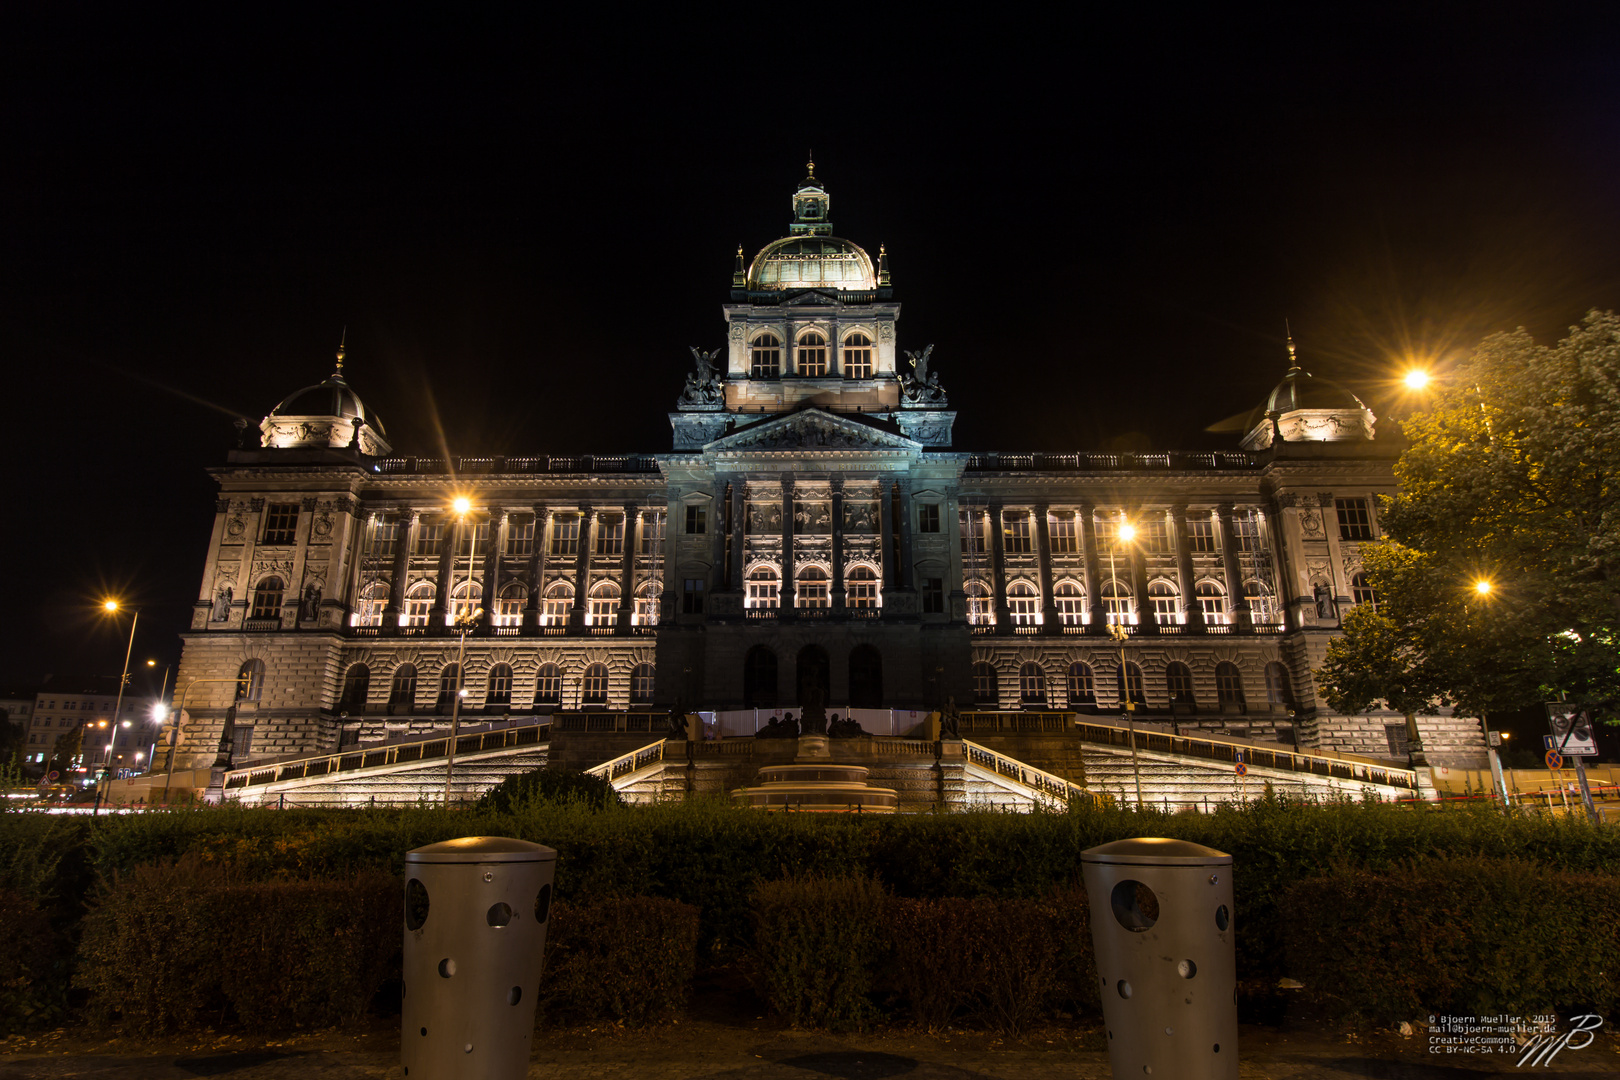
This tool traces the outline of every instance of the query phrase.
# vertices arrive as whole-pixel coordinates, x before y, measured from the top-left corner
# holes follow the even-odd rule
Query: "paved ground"
[[[1110,1075],[1099,1031],[1090,1025],[1044,1030],[1015,1041],[979,1033],[835,1035],[787,1030],[760,1020],[757,1027],[742,1023],[688,1022],[640,1032],[601,1028],[576,1028],[540,1033],[528,1076],[534,1080],[966,1080],[1106,1080]],[[81,1028],[0,1042],[0,1080],[188,1080],[199,1077],[228,1077],[234,1080],[347,1080],[351,1078],[400,1078],[397,1020],[369,1026],[266,1040],[233,1035],[185,1043],[109,1038]],[[1364,1039],[1245,1027],[1241,1035],[1240,1074],[1243,1080],[1464,1080],[1510,1073],[1553,1072],[1569,1079],[1620,1076],[1620,1040],[1607,1033],[1587,1049],[1560,1053],[1551,1069],[1518,1069],[1513,1056],[1432,1055],[1423,1032],[1405,1039],[1390,1034]]]

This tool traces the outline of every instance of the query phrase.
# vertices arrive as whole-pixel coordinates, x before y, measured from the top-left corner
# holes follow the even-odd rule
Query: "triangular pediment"
[[[818,306],[835,305],[840,302],[836,292],[816,289],[811,289],[793,293],[782,302],[781,306],[796,306],[809,305]]]
[[[839,416],[813,408],[758,421],[706,445],[704,451],[826,449],[849,450],[921,450],[923,444],[858,417]]]

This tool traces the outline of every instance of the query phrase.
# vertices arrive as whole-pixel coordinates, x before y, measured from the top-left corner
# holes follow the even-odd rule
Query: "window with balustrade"
[[[566,582],[557,582],[548,588],[543,598],[541,616],[541,625],[552,627],[566,626],[573,606],[574,592],[572,585]]]
[[[620,588],[615,582],[603,581],[593,588],[588,600],[587,616],[589,625],[595,627],[607,627],[616,625],[620,603]]]
[[[1059,581],[1054,588],[1054,599],[1060,622],[1066,626],[1079,626],[1089,622],[1089,613],[1086,606],[1084,592],[1075,581]]]
[[[796,368],[799,375],[810,377],[825,377],[828,373],[828,351],[826,337],[819,332],[811,331],[801,335],[798,341],[796,352]]]
[[[453,588],[450,609],[447,616],[447,625],[457,626],[464,620],[472,620],[481,607],[482,595],[482,585],[475,581],[463,581]]]
[[[523,612],[528,596],[527,586],[520,582],[511,582],[502,587],[497,610],[494,617],[495,625],[507,627],[521,627]]]
[[[284,584],[280,578],[274,576],[263,579],[254,590],[250,615],[251,619],[280,619],[284,595]]]
[[[858,565],[850,569],[846,582],[846,606],[853,608],[876,608],[880,606],[879,578],[873,568],[863,565]]]
[[[1149,584],[1148,593],[1153,610],[1154,620],[1158,625],[1172,625],[1181,622],[1179,608],[1179,595],[1174,585],[1162,580],[1157,580]]]
[[[1039,597],[1033,586],[1026,582],[1018,581],[1009,586],[1007,595],[1009,614],[1013,625],[1029,626],[1036,625],[1041,621],[1039,607]]]
[[[750,352],[750,377],[760,379],[775,379],[781,376],[782,349],[780,339],[773,334],[768,333],[759,335],[753,339]]]
[[[779,576],[774,568],[762,565],[750,571],[746,584],[745,606],[754,609],[773,609],[779,607]]]
[[[841,362],[844,376],[849,379],[869,379],[873,377],[874,369],[872,338],[861,332],[852,332],[844,338],[841,353]]]
[[[799,573],[796,584],[796,603],[798,608],[830,608],[830,584],[826,570],[816,566],[808,566]]]
[[[434,587],[431,583],[423,582],[411,587],[407,594],[402,626],[427,626],[435,595]]]
[[[1227,608],[1225,594],[1217,583],[1206,580],[1198,583],[1195,588],[1195,596],[1206,625],[1222,625],[1227,623]]]
[[[1111,579],[1103,584],[1101,594],[1108,624],[1134,625],[1137,621],[1134,605],[1134,599],[1130,589],[1121,582]]]
[[[351,617],[351,626],[380,626],[389,596],[389,586],[383,582],[374,582],[362,588],[356,608]]]
[[[995,620],[993,603],[989,588],[983,582],[971,581],[966,584],[964,589],[968,612],[968,622],[974,626],[992,626]]]
[[[640,587],[635,598],[633,625],[651,627],[658,624],[662,590],[661,583],[651,580]]]

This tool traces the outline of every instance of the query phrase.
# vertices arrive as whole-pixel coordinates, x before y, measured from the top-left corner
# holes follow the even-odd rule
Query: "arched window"
[[[1207,625],[1223,625],[1227,623],[1226,601],[1224,592],[1215,582],[1205,580],[1198,583],[1195,589],[1195,596]]]
[[[495,617],[495,625],[516,627],[521,625],[523,609],[527,601],[528,593],[527,586],[521,582],[513,581],[502,587]]]
[[[846,585],[846,605],[851,608],[875,608],[880,606],[879,584],[876,572],[870,566],[858,565],[850,570]]]
[[[801,608],[826,608],[830,606],[830,588],[826,571],[814,565],[805,567],[799,574],[797,581],[797,606]]]
[[[345,674],[344,684],[339,705],[340,710],[355,713],[363,712],[367,703],[371,673],[368,666],[362,663],[358,663],[351,666]]]
[[[581,704],[605,705],[608,699],[608,669],[604,663],[590,664],[585,670],[581,682]]]
[[[773,609],[779,607],[779,578],[775,568],[761,564],[749,573],[747,584],[746,606],[752,608]]]
[[[536,676],[535,704],[556,704],[560,702],[562,678],[559,666],[554,663],[547,663],[540,666]]]
[[[361,590],[357,606],[351,617],[351,626],[381,626],[383,613],[389,597],[389,586],[384,582],[378,581],[367,585]]]
[[[417,670],[415,666],[407,663],[396,668],[392,678],[389,703],[391,707],[410,708],[414,706],[417,682]]]
[[[421,582],[411,588],[407,594],[403,622],[404,626],[423,626],[427,625],[435,594],[435,588],[431,583]]]
[[[994,614],[990,591],[984,583],[976,581],[966,583],[964,590],[967,603],[969,624],[976,626],[990,626],[994,624]]]
[[[998,679],[996,669],[988,662],[979,662],[974,664],[972,669],[975,701],[979,704],[995,708],[999,703]]]
[[[778,694],[778,664],[776,654],[766,645],[754,645],[744,657],[744,707],[749,708],[775,708]]]
[[[620,599],[620,589],[617,583],[610,581],[602,581],[592,589],[588,607],[588,624],[595,627],[608,627],[616,625]]]
[[[1035,705],[1044,706],[1046,702],[1046,675],[1040,664],[1033,662],[1026,662],[1021,666],[1019,675],[1020,699],[1025,706]]]
[[[1131,590],[1118,581],[1112,579],[1103,584],[1101,592],[1108,624],[1129,624],[1134,625],[1137,621],[1134,610],[1134,605]]]
[[[828,372],[828,351],[825,335],[815,331],[805,333],[799,338],[796,353],[796,369],[798,374],[809,377],[825,377]]]
[[[781,342],[774,334],[766,333],[758,336],[753,340],[751,351],[750,374],[752,378],[773,379],[779,378],[781,374]]]
[[[630,684],[630,701],[632,705],[651,705],[654,695],[654,666],[649,663],[640,663],[632,669]]]
[[[261,699],[265,673],[264,661],[254,658],[243,663],[238,673],[236,687],[235,702],[258,703]]]
[[[1170,701],[1175,704],[1191,705],[1195,703],[1192,674],[1187,664],[1177,661],[1172,661],[1166,667],[1166,677]]]
[[[1353,575],[1351,580],[1352,592],[1352,598],[1357,605],[1367,604],[1375,611],[1379,609],[1380,597],[1371,584],[1364,572]]]
[[[861,644],[852,649],[848,659],[848,671],[849,703],[851,708],[881,708],[883,704],[883,683],[882,656],[877,648],[869,644]]]
[[[1254,623],[1260,625],[1269,625],[1281,621],[1271,591],[1258,581],[1251,580],[1244,583],[1244,594],[1251,613],[1251,618]]]
[[[1155,580],[1149,585],[1148,594],[1152,605],[1155,622],[1160,625],[1173,625],[1180,621],[1178,593],[1175,587],[1163,580]]]
[[[1286,666],[1279,662],[1267,663],[1265,673],[1268,704],[1275,710],[1286,710],[1293,706],[1292,682],[1290,674]]]
[[[1218,699],[1224,710],[1234,708],[1241,711],[1246,707],[1245,698],[1240,671],[1235,664],[1224,660],[1216,666],[1216,678]]]
[[[254,591],[250,619],[279,619],[281,615],[281,608],[284,595],[284,584],[280,578],[272,576],[261,581]]]
[[[1057,583],[1054,592],[1054,597],[1060,620],[1064,626],[1078,626],[1089,622],[1089,614],[1086,609],[1084,593],[1080,586],[1070,580]]]
[[[662,591],[661,583],[655,581],[650,581],[642,585],[636,595],[633,619],[634,625],[651,627],[658,624],[660,600]]]
[[[463,580],[453,588],[450,609],[447,616],[447,625],[454,626],[463,618],[470,618],[475,610],[481,608],[482,588],[480,582]]]
[[[462,689],[462,681],[460,665],[452,663],[445,666],[441,671],[438,696],[435,710],[442,713],[450,711],[457,692]]]
[[[510,705],[512,700],[513,672],[512,668],[503,662],[492,666],[488,673],[486,699],[486,706]]]
[[[1020,581],[1008,586],[1008,606],[1011,620],[1014,625],[1036,625],[1040,620],[1038,609],[1038,599],[1036,591],[1029,583]]]
[[[844,339],[841,351],[841,359],[844,376],[849,379],[871,379],[874,371],[872,342],[869,336],[859,331],[847,335]]]
[[[571,583],[559,581],[548,588],[545,594],[540,622],[545,626],[566,626],[569,620],[569,614],[573,605],[574,591]]]
[[[1094,672],[1088,664],[1081,662],[1070,663],[1067,673],[1068,702],[1071,707],[1081,704],[1094,704],[1096,699]]]
[[[1145,697],[1142,670],[1138,664],[1130,661],[1125,661],[1124,668],[1125,687],[1129,695],[1129,701],[1139,704],[1145,704]]]

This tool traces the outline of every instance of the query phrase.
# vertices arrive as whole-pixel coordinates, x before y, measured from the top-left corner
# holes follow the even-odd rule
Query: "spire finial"
[[[814,177],[814,171],[813,150],[807,152],[807,168],[809,177],[813,179]]]
[[[340,337],[340,344],[336,354],[336,369],[333,377],[341,378],[343,365],[346,353],[346,326],[345,324]]]
[[[1294,370],[1298,368],[1296,346],[1291,333],[1291,327],[1288,319],[1285,318],[1285,331],[1287,342],[1287,346],[1290,362],[1290,370]]]
[[[886,243],[880,243],[878,266],[878,285],[885,286],[891,284],[890,275],[887,262]]]
[[[736,258],[733,279],[733,287],[742,287],[746,285],[746,271],[744,263],[744,251],[743,246],[740,242],[737,247]]]

